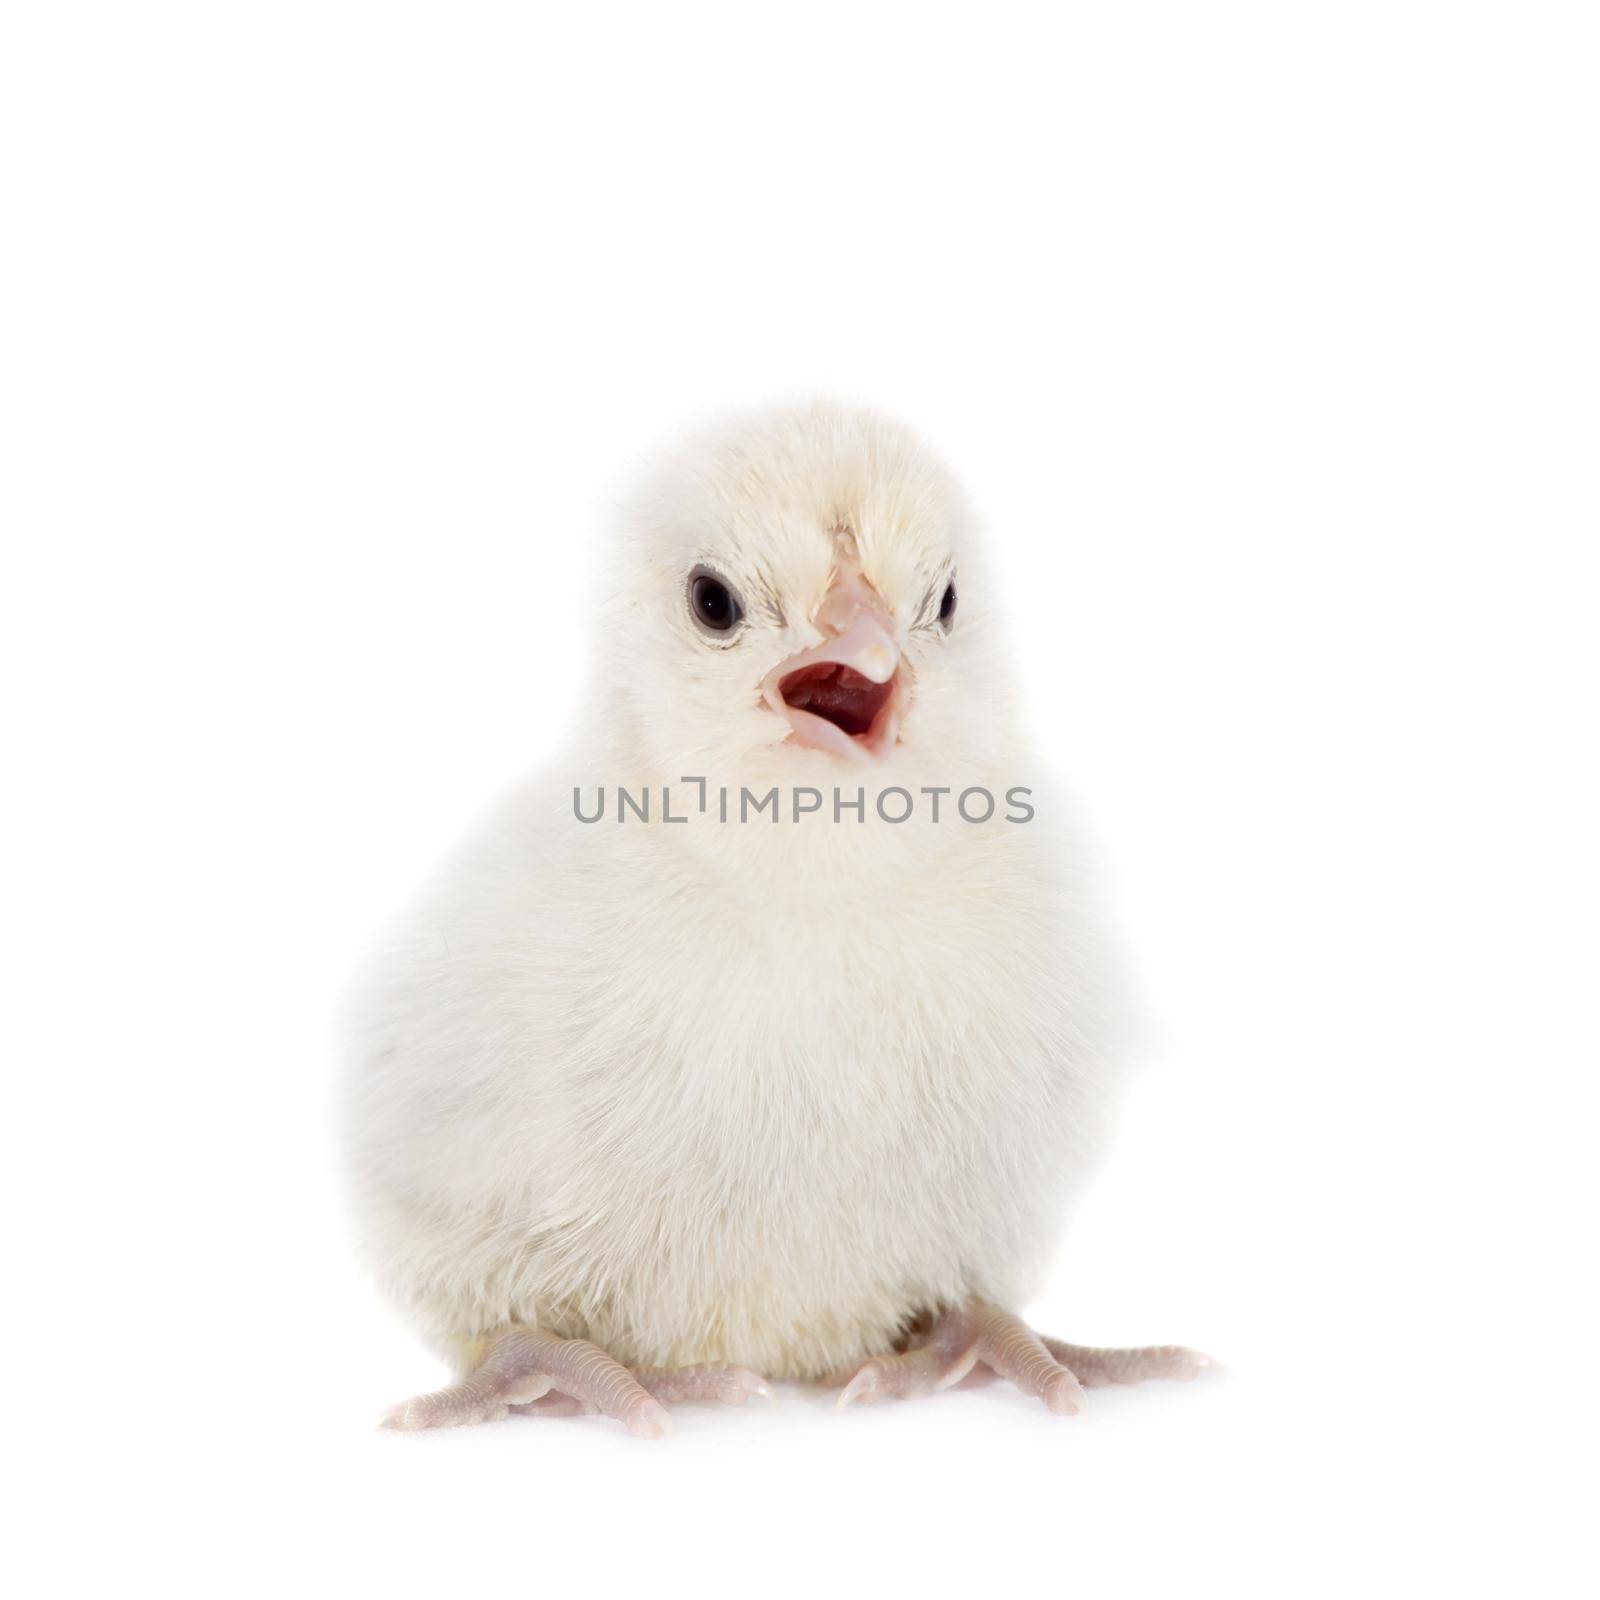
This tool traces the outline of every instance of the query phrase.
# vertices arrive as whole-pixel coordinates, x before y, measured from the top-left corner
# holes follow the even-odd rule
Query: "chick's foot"
[[[477,1366],[455,1385],[398,1404],[385,1414],[380,1426],[404,1431],[455,1426],[494,1420],[512,1413],[553,1417],[598,1411],[619,1421],[640,1437],[658,1437],[670,1429],[668,1403],[705,1399],[740,1405],[753,1396],[771,1397],[762,1378],[743,1368],[713,1364],[675,1369],[653,1368],[631,1371],[588,1341],[563,1338],[536,1328],[510,1326],[485,1340]]]
[[[952,1387],[981,1363],[1061,1415],[1073,1415],[1084,1407],[1084,1388],[1141,1382],[1148,1378],[1188,1379],[1212,1364],[1204,1354],[1175,1346],[1105,1349],[1077,1346],[1037,1335],[1015,1316],[991,1306],[977,1304],[940,1316],[922,1341],[907,1351],[870,1359],[848,1380],[838,1402],[840,1406],[891,1398],[914,1398]]]

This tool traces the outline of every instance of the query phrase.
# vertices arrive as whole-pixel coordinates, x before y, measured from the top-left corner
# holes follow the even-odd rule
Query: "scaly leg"
[[[635,1374],[588,1341],[565,1339],[536,1328],[513,1326],[487,1339],[477,1366],[458,1383],[393,1407],[382,1419],[382,1427],[407,1431],[497,1420],[512,1411],[528,1414],[561,1415],[597,1410],[620,1421],[639,1437],[658,1437],[671,1427],[665,1402],[693,1399],[715,1399],[736,1404],[771,1391],[757,1375],[737,1367],[709,1365],[679,1369],[642,1369]]]
[[[1212,1364],[1207,1356],[1175,1346],[1106,1350],[1075,1346],[1039,1336],[1011,1314],[981,1303],[941,1315],[922,1343],[905,1352],[869,1359],[851,1378],[840,1397],[839,1406],[888,1398],[914,1398],[954,1386],[980,1362],[1062,1415],[1073,1415],[1084,1407],[1083,1388],[1136,1382],[1155,1377],[1186,1379]]]

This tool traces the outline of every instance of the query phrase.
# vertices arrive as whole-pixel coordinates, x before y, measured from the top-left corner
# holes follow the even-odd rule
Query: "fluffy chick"
[[[394,1408],[392,1427],[477,1421],[513,1410],[602,1409],[642,1433],[659,1433],[676,1398],[746,1399],[770,1378],[846,1380],[846,1401],[947,1387],[981,1361],[1065,1412],[1080,1404],[1080,1384],[1190,1374],[1204,1359],[1171,1347],[1132,1352],[1087,1351],[1037,1338],[1010,1314],[1037,1287],[1064,1213],[1101,1145],[1112,1089],[1098,938],[1053,805],[1004,798],[1042,778],[1022,731],[974,518],[946,468],[907,428],[870,413],[823,405],[745,415],[694,436],[654,471],[615,529],[595,677],[564,749],[493,808],[381,943],[351,995],[346,1129],[366,1257],[391,1299],[458,1372],[455,1386]],[[968,789],[996,797],[988,822],[964,821],[955,802]],[[651,796],[648,822],[619,805],[618,788]],[[746,808],[776,786],[780,815]]]

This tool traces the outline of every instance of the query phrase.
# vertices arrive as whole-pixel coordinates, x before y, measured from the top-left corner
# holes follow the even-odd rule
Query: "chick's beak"
[[[843,560],[812,620],[824,636],[820,644],[783,662],[762,682],[763,702],[789,722],[792,740],[863,764],[881,760],[895,744],[906,703],[906,684],[892,615],[855,560]]]

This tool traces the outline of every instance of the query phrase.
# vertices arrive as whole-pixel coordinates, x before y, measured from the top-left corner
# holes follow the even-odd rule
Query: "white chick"
[[[454,1386],[395,1407],[385,1422],[410,1429],[530,1412],[602,1410],[642,1435],[662,1432],[672,1401],[763,1394],[766,1379],[833,1379],[844,1403],[944,1389],[981,1362],[1064,1414],[1080,1408],[1083,1385],[1193,1374],[1206,1360],[1177,1347],[1105,1352],[1038,1337],[1012,1314],[1036,1288],[1066,1209],[1102,1142],[1112,1086],[1097,938],[1051,808],[1033,794],[1041,774],[1023,736],[973,517],[947,470],[909,430],[877,415],[823,404],[744,416],[691,440],[626,509],[608,572],[595,682],[564,749],[476,828],[378,950],[351,996],[347,1132],[362,1241],[382,1288],[458,1373]]]

